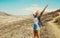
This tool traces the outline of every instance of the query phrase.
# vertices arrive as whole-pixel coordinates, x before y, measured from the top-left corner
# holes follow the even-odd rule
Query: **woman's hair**
[[[41,11],[37,10],[39,11],[36,11],[35,15],[36,13],[36,17],[40,16],[39,15],[39,12]]]

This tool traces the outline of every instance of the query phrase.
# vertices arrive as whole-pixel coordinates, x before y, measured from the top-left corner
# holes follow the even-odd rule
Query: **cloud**
[[[41,9],[38,4],[32,4],[31,6],[26,8],[22,8],[21,11],[27,13],[28,11],[29,14],[33,12],[37,12],[36,11]]]

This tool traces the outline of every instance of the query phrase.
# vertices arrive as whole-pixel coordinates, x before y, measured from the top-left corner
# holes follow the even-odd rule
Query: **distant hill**
[[[59,9],[54,12],[60,12],[60,9]]]
[[[42,16],[42,20],[45,22],[52,20],[54,20],[52,19],[60,15],[60,9],[50,12],[48,12]]]
[[[4,16],[9,16],[11,15],[4,12],[0,12],[0,17],[1,15]]]

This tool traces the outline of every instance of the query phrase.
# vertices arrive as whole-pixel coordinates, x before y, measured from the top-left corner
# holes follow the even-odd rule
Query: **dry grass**
[[[33,18],[32,17],[26,18],[26,17],[15,17],[13,18],[14,17],[6,16],[6,18],[5,18],[5,16],[2,17],[0,17],[0,19],[3,19],[0,24],[0,38],[33,38]],[[60,26],[57,23],[60,23],[59,21],[60,21],[59,17],[60,17],[59,13],[49,13],[49,14],[45,14],[45,15],[43,15],[43,17],[42,17],[44,23],[46,23],[46,25],[42,27],[41,27],[41,38],[60,38],[60,29],[58,28]],[[5,19],[7,19],[6,21]],[[3,20],[5,20],[4,22]],[[21,18],[23,18],[21,19]],[[59,17],[58,17],[59,16]],[[8,17],[9,17],[9,18]],[[58,18],[57,17],[58,17]],[[24,19],[23,19],[24,18]],[[2,21],[3,21],[3,22]]]

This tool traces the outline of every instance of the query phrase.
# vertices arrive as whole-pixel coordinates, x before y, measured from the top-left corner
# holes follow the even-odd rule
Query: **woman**
[[[39,19],[38,21],[39,14],[37,10],[36,15],[33,14],[34,18],[34,38],[37,38],[35,37],[40,38],[40,32],[39,23],[38,25]]]
[[[35,16],[33,13],[34,19],[34,28],[33,26],[34,32],[34,38],[40,38],[40,29],[41,25],[43,25],[41,21],[41,17],[43,13],[47,7],[48,5],[43,9],[43,10],[40,15],[39,9],[35,14]]]

